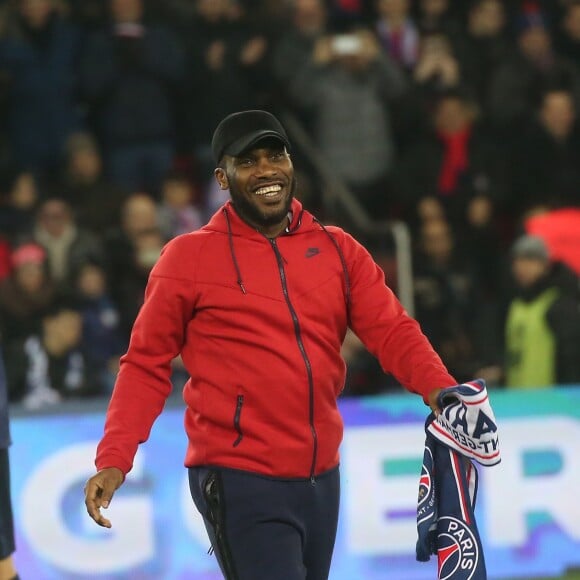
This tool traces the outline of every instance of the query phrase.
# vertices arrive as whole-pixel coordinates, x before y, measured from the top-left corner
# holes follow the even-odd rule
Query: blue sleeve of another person
[[[6,378],[2,353],[0,350],[0,449],[7,448],[10,444],[9,422],[8,411],[8,400]]]

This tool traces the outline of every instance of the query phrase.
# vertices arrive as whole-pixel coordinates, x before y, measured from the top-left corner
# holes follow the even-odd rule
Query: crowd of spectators
[[[225,198],[212,184],[211,132],[222,117],[235,110],[258,108],[290,113],[303,124],[328,167],[373,217],[406,221],[414,242],[415,316],[459,381],[482,375],[493,384],[504,384],[509,374],[505,361],[514,329],[505,330],[512,300],[523,293],[508,250],[524,231],[527,216],[580,205],[580,135],[576,118],[580,103],[580,0],[1,0],[0,5],[0,321],[12,399],[36,408],[65,398],[108,394],[141,301],[149,272],[169,238],[201,227]],[[348,336],[343,353],[349,362],[349,393],[381,392],[391,384],[353,336]],[[567,273],[552,285],[568,297],[566,344],[578,347],[577,273],[566,263],[545,265]],[[323,184],[298,163],[301,200],[325,220]],[[569,367],[561,382],[580,382],[580,370]]]

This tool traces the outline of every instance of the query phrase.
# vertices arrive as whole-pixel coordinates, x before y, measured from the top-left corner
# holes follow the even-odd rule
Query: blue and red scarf
[[[439,399],[443,412],[437,419],[432,412],[425,422],[426,438],[422,470],[420,479],[417,514],[418,541],[416,547],[416,558],[420,561],[428,561],[431,555],[438,555],[438,580],[487,580],[487,575],[483,550],[474,514],[477,494],[478,474],[472,458],[484,465],[494,465],[500,461],[497,427],[483,380],[443,389]]]

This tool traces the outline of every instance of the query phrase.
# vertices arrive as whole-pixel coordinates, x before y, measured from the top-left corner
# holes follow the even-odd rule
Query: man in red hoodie
[[[344,430],[337,403],[345,378],[345,365],[339,351],[349,325],[384,368],[436,410],[438,390],[456,383],[415,323],[406,313],[386,283],[384,275],[365,248],[340,228],[321,224],[294,199],[295,181],[288,138],[278,119],[265,111],[245,111],[227,116],[218,126],[212,140],[218,186],[230,192],[231,199],[199,230],[169,241],[150,276],[143,306],[135,322],[128,351],[124,357],[107,414],[104,436],[97,449],[96,473],[85,485],[87,513],[102,527],[112,526],[99,509],[106,508],[130,469],[139,444],[145,441],[171,390],[170,363],[180,353],[190,377],[184,388],[185,427],[189,443],[186,458],[192,497],[202,516],[224,577],[229,580],[325,580],[328,576],[337,527],[339,495],[339,447]]]

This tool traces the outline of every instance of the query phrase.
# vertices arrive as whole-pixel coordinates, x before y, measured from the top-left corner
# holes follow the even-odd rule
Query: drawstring
[[[314,220],[321,228],[328,237],[338,253],[344,274],[345,284],[345,300],[347,308],[348,319],[350,320],[351,288],[350,278],[345,257],[338,243],[335,238],[320,221],[314,218]],[[224,206],[222,210],[227,225],[229,246],[232,259],[236,272],[237,278],[237,282],[243,294],[247,294],[243,281],[239,264],[236,257],[232,230],[230,221],[227,210]],[[297,223],[300,223],[300,218]]]
[[[303,210],[301,210],[295,222],[295,226],[292,226],[291,222],[295,220],[292,219],[292,213],[290,210],[289,215],[289,220],[290,222],[288,226],[285,230],[285,233],[290,234],[294,232],[300,228],[302,220],[303,212]]]
[[[227,224],[228,236],[230,251],[237,276],[237,282],[243,294],[247,293],[245,288],[243,284],[241,273],[235,252],[233,237],[231,226],[228,214],[225,206],[222,210]]]
[[[338,243],[335,238],[327,229],[318,219],[314,218],[314,221],[319,224],[323,231],[327,235],[334,246],[339,256],[341,263],[344,275],[345,283],[345,298],[347,309],[347,315],[350,323],[350,320],[351,288],[350,277],[349,275],[345,257]]]

